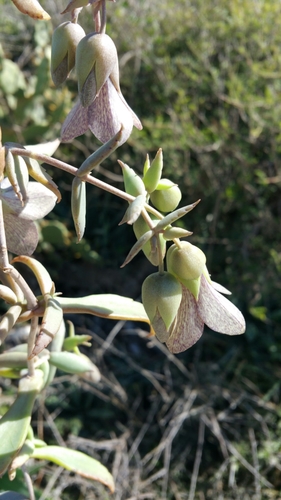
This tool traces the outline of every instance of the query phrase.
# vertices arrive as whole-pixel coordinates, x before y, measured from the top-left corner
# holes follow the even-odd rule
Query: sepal
[[[119,75],[117,51],[113,40],[107,35],[103,33],[90,33],[79,42],[76,53],[76,70],[78,82],[78,90],[81,103],[83,107],[87,107],[93,102],[110,75],[117,91],[120,91],[119,84]]]
[[[51,61],[51,73],[54,84],[57,86],[63,83],[68,78],[69,74],[75,65],[75,57],[77,45],[84,36],[85,38],[85,33],[82,27],[78,24],[70,22],[66,22],[61,24],[54,30],[52,38]]]
[[[204,253],[197,247],[185,241],[180,242],[180,247],[174,244],[169,249],[167,253],[167,268],[169,272],[176,276],[180,279],[190,280],[194,280],[201,276],[203,272],[205,265],[206,261],[206,257]]]
[[[171,181],[167,179],[161,179],[157,186],[156,190],[151,193],[150,198],[153,204],[156,208],[162,212],[166,213],[167,212],[171,212],[176,209],[180,201],[181,201],[182,195],[181,191],[178,186]]]
[[[142,288],[142,302],[157,337],[162,342],[166,342],[169,336],[169,330],[177,314],[182,298],[182,287],[178,280],[171,274],[167,272],[158,273],[158,272],[147,277],[143,283]]]

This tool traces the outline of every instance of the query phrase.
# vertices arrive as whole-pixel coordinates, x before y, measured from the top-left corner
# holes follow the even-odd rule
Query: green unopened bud
[[[169,249],[167,253],[167,267],[169,272],[176,276],[180,279],[187,280],[194,280],[198,278],[202,275],[205,265],[206,261],[206,257],[204,253],[197,247],[189,243],[190,242],[183,241],[180,248],[176,245],[172,245]]]
[[[71,22],[65,22],[58,26],[55,30],[52,37],[51,69],[51,73],[54,84],[57,86],[63,83],[67,78],[70,72],[74,68],[75,62],[75,55],[77,46],[81,39],[86,36],[83,29],[79,24],[75,24]]]
[[[87,107],[92,103],[106,81],[110,76],[113,84],[119,91],[119,74],[117,50],[113,41],[107,34],[91,33],[83,38],[78,44],[76,54],[76,70],[78,81],[78,88],[80,99],[82,106]]]
[[[148,259],[154,266],[158,266],[160,264],[159,259],[159,254],[152,238],[143,245],[142,250]],[[133,225],[133,228],[135,235],[138,239],[150,229],[141,215]],[[162,234],[159,234],[160,248],[162,259],[163,260],[165,256],[166,250],[166,242]],[[158,221],[153,215],[150,219]]]
[[[143,305],[158,339],[162,342],[166,342],[169,336],[169,330],[177,314],[181,302],[182,294],[182,287],[178,280],[171,274],[167,272],[155,273],[146,278],[142,286],[142,299]]]
[[[163,158],[162,149],[160,148],[151,164],[151,165],[146,172],[143,178],[143,181],[145,186],[148,193],[152,193],[157,187],[161,178],[163,166]]]
[[[126,164],[119,160],[118,161],[118,162],[122,169],[122,171],[124,183],[126,193],[131,194],[129,195],[135,196],[142,195],[146,193],[145,187],[141,177],[136,174],[135,171]]]
[[[179,203],[182,197],[181,191],[178,186],[171,181],[167,179],[161,179],[155,191],[151,192],[150,198],[154,206],[159,210],[164,213],[169,212],[175,210]]]

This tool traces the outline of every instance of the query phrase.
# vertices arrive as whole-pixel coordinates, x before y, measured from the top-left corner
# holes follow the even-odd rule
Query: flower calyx
[[[90,33],[81,39],[77,47],[76,56],[76,70],[78,81],[78,90],[81,104],[84,108],[90,106],[98,95],[106,80],[110,77],[111,81],[118,92],[120,92],[119,81],[119,73],[117,49],[112,39],[107,34],[101,33]]]
[[[157,272],[147,277],[143,283],[142,288],[142,299],[143,305],[151,323],[153,329],[157,337],[160,342],[166,342],[169,337],[169,330],[176,317],[182,298],[182,288],[180,283],[173,275],[168,272]]]
[[[54,84],[58,86],[65,82],[75,65],[76,51],[77,46],[80,41],[85,35],[83,28],[78,24],[67,21],[61,24],[54,30],[52,38],[51,61],[51,73]]]

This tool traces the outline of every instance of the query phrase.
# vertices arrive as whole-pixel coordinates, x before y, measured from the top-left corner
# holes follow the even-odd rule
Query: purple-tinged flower
[[[141,123],[124,99],[119,86],[119,71],[117,50],[113,41],[109,36],[103,33],[91,33],[81,39],[77,46],[75,63],[78,82],[79,100],[67,117],[62,127],[61,134],[61,142],[68,142],[85,133],[88,128],[103,143],[107,142],[121,130],[122,135],[119,146],[127,140],[131,133],[133,126],[142,129]]]
[[[4,225],[6,236],[8,250],[13,253],[18,255],[22,254],[27,255],[31,255],[35,250],[37,246],[39,238],[38,231],[36,225],[33,221],[43,218],[52,210],[55,205],[57,200],[57,196],[43,185],[37,182],[29,182],[27,190],[27,198],[23,207],[7,178],[0,183],[0,197],[3,207]]]
[[[183,291],[182,299],[175,319],[169,330],[169,337],[165,344],[172,353],[180,353],[193,346],[199,340],[202,335],[205,324],[214,331],[229,335],[238,335],[244,333],[246,327],[244,317],[237,307],[222,295],[218,292],[229,293],[225,288],[207,279],[203,273],[199,279],[199,288],[198,299],[186,286],[182,285]]]
[[[138,118],[128,105],[125,100],[122,94],[116,90],[116,89],[109,78],[103,86],[92,104],[87,107],[82,107],[80,101],[77,102],[67,117],[62,127],[61,134],[61,142],[70,142],[75,138],[85,133],[88,129],[103,143],[107,142],[122,128],[123,131],[120,145],[127,141],[132,131],[133,125],[141,131],[142,125]]]

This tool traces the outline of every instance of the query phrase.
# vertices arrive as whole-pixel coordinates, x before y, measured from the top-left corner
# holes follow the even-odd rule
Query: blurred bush
[[[236,392],[242,388],[253,392],[253,401],[265,412],[254,418],[271,423],[268,441],[263,437],[260,453],[266,470],[270,447],[278,440],[275,425],[280,419],[280,386],[279,382],[281,306],[280,170],[281,78],[281,8],[279,0],[215,0],[211,2],[204,0],[119,0],[115,5],[108,1],[108,31],[118,47],[121,72],[121,87],[126,99],[143,122],[144,129],[141,133],[135,130],[127,143],[103,164],[97,175],[104,175],[104,167],[109,169],[112,180],[119,187],[121,182],[120,169],[115,160],[119,158],[141,172],[146,153],[153,155],[160,146],[164,152],[164,174],[180,185],[183,193],[183,203],[190,203],[201,197],[200,205],[181,222],[195,234],[190,240],[205,251],[213,278],[233,291],[233,300],[247,316],[247,330],[244,339],[229,339],[212,333],[205,336],[202,342],[181,357],[195,372],[203,400],[207,401],[216,383],[216,402],[208,401],[219,412],[226,403],[220,399],[223,387],[230,405]],[[31,21],[17,12],[11,2],[0,0],[0,120],[5,140],[26,144],[55,138],[76,94],[76,85],[73,75],[64,87],[55,90],[49,76],[51,24]],[[134,240],[131,228],[117,226],[125,210],[124,203],[89,186],[88,192],[89,220],[82,250],[73,245],[73,230],[68,202],[70,180],[60,172],[55,172],[55,179],[65,191],[66,203],[58,206],[55,214],[67,227],[66,231],[53,220],[42,226],[43,240],[40,247],[53,268],[59,267],[66,258],[77,259],[77,255],[93,262],[101,255],[106,264],[120,265]],[[114,359],[111,376],[126,379],[128,400],[123,419],[124,426],[131,426],[133,436],[137,435],[140,423],[134,429],[134,417],[128,417],[135,395],[139,392],[137,407],[143,423],[156,393],[146,387],[142,394],[135,372],[117,371],[118,363]],[[63,145],[58,153],[62,159],[77,166],[97,147],[97,141],[87,133],[72,145]],[[227,433],[239,426],[234,438],[243,444],[253,420],[251,411],[238,408],[233,422],[224,424]],[[55,26],[62,22],[58,13],[66,6],[66,1],[47,0],[42,3],[51,14]],[[160,381],[170,384],[168,362],[154,355],[153,362]],[[139,259],[129,264],[130,268],[119,273],[121,294],[129,274],[139,277]],[[151,361],[142,344],[121,340],[122,349],[141,350],[140,372],[145,360]],[[186,385],[176,374],[173,390],[177,391],[174,401],[183,400]],[[210,445],[205,455],[207,475],[212,473],[214,443]],[[106,424],[110,430],[115,424],[115,406]],[[92,30],[91,20],[83,13],[87,31]],[[110,272],[109,286],[117,287],[117,281]],[[263,393],[271,411],[259,403]],[[164,432],[161,421],[152,438]],[[59,245],[65,241],[68,249],[64,254]],[[192,463],[195,452],[195,444],[189,458]],[[242,494],[228,498],[249,498]],[[146,442],[142,445],[151,449],[152,444]],[[67,276],[64,271],[62,278],[65,285]],[[173,467],[178,469],[177,455]],[[176,469],[174,479],[181,474]],[[165,405],[162,414],[169,411]],[[191,436],[187,429],[186,440]],[[244,415],[248,418],[244,427]]]

